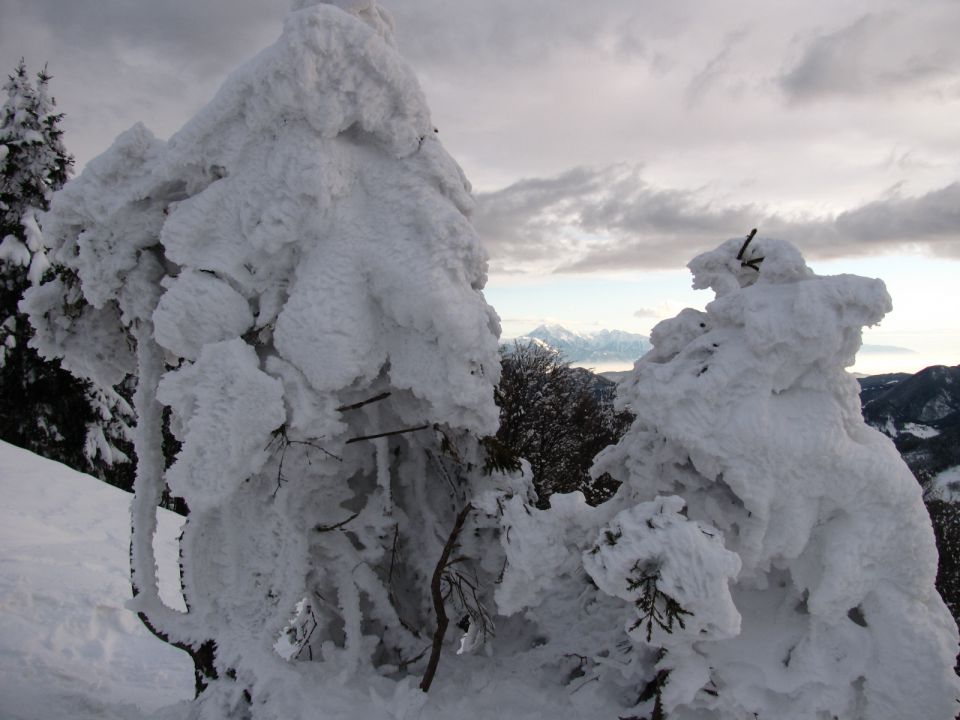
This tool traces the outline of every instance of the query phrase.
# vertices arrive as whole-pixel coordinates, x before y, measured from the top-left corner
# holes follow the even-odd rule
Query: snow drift
[[[154,639],[124,603],[129,597],[129,508],[131,496],[99,480],[0,441],[0,491],[5,499],[0,509],[0,716],[7,720],[37,720],[54,717],[76,720],[133,720],[192,693],[193,679],[189,659],[181,652]],[[162,595],[166,601],[180,608],[177,577],[177,537],[183,518],[161,509],[156,544]]]

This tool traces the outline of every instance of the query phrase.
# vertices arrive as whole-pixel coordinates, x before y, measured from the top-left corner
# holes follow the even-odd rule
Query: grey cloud
[[[494,271],[517,270],[569,272],[634,269],[665,269],[683,267],[692,255],[715,246],[722,239],[747,233],[751,227],[759,227],[762,234],[794,241],[810,258],[828,258],[876,253],[918,247],[943,257],[960,258],[960,181],[916,197],[889,196],[827,218],[799,219],[784,217],[760,206],[711,203],[702,199],[700,191],[656,187],[643,179],[637,167],[619,165],[600,169],[579,168],[546,180],[525,180],[497,192],[479,195],[475,225],[488,246]]]
[[[690,0],[681,0],[675,8],[659,9],[631,0],[611,0],[595,7],[578,0],[533,0],[451,4],[442,0],[378,0],[395,19],[398,44],[406,57],[416,66],[431,67],[467,66],[475,72],[491,64],[501,67],[519,62],[542,61],[572,48],[605,49],[620,55],[646,55],[649,38],[677,34],[689,15]],[[272,40],[293,0],[156,0],[0,0],[0,17],[17,21],[3,23],[2,36],[13,39],[26,22],[38,26],[54,43],[75,49],[112,50],[122,47],[149,50],[170,63],[202,66],[205,71],[219,72],[232,67]]]
[[[703,68],[691,79],[685,91],[684,96],[685,105],[689,108],[701,100],[707,92],[721,80],[728,68],[731,58],[737,47],[748,35],[747,30],[740,30],[728,35],[721,50],[705,64]]]
[[[49,61],[54,78],[52,89],[66,115],[67,142],[81,165],[108,145],[112,137],[142,119],[161,137],[172,133],[210,97],[226,74],[276,38],[291,0],[110,0],[0,0],[0,63],[11,69],[22,54],[32,68]],[[650,38],[673,38],[687,24],[693,0],[681,0],[662,12],[632,0],[612,0],[594,8],[578,0],[532,0],[519,3],[505,0],[451,5],[440,0],[379,0],[397,21],[396,42],[426,85],[433,78],[442,78],[431,100],[449,108],[463,136],[471,130],[470,119],[483,112],[504,113],[502,106],[515,99],[504,87],[503,77],[530,71],[532,83],[538,81],[530,66],[549,67],[552,60],[577,50],[617,56],[649,56],[650,67],[662,67],[665,62],[660,51],[648,50]],[[497,162],[496,150],[484,150],[483,157],[486,164]],[[466,92],[446,89],[463,81],[471,85]],[[436,96],[450,99],[445,106]],[[468,117],[456,114],[461,106]]]
[[[164,0],[160,3],[131,0],[0,0],[0,63],[11,70],[19,56],[25,56],[29,68],[37,69],[47,62],[53,78],[50,86],[59,108],[67,115],[64,123],[66,147],[78,158],[78,169],[93,156],[104,150],[115,136],[138,121],[143,121],[162,138],[175,131],[212,96],[225,74],[276,38],[289,0]]]
[[[932,11],[922,6],[907,14],[867,14],[841,29],[819,35],[809,42],[798,60],[779,76],[779,86],[791,100],[807,100],[834,95],[860,96],[923,87],[930,82],[940,82],[949,88],[960,68],[960,52],[957,48],[955,28],[960,19],[956,8]]]
[[[648,56],[652,39],[674,36],[687,24],[693,3],[684,0],[668,5],[638,3],[633,0],[613,0],[592,4],[576,0],[493,0],[481,3],[458,3],[454,10],[446,0],[413,0],[390,2],[385,0],[383,4],[396,19],[398,42],[402,51],[415,65],[464,64],[474,68],[492,65],[502,66],[522,62],[542,62],[554,55],[578,48],[607,51],[618,56]],[[662,56],[651,56],[651,62],[663,62]]]
[[[797,223],[781,222],[781,235],[805,235],[807,246],[823,257],[836,257],[846,254],[871,252],[885,249],[918,246],[945,257],[960,257],[960,181],[916,197],[891,197],[875,201],[841,213],[831,220]]]
[[[290,0],[209,0],[199,3],[194,0],[165,0],[161,2],[144,2],[140,0],[117,0],[110,2],[99,0],[2,0],[2,15],[18,18],[18,28],[9,28],[9,32],[19,31],[24,23],[31,23],[43,29],[56,45],[76,50],[115,52],[125,50],[152,53],[165,62],[183,67],[192,67],[198,72],[221,72],[232,67],[261,47],[279,32],[280,22]]]

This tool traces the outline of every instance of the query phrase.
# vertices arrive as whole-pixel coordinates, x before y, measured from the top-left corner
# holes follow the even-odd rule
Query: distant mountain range
[[[560,352],[566,361],[573,364],[591,363],[634,362],[651,348],[650,340],[648,336],[616,330],[602,330],[590,333],[581,333],[569,330],[559,325],[541,325],[528,333],[515,339],[518,343],[536,342],[550,347]]]
[[[864,419],[892,439],[910,469],[925,488],[938,474],[960,465],[960,366],[931,366],[913,375],[901,373],[871,376],[859,379],[861,387],[861,402]],[[931,488],[927,492],[945,491],[945,495],[960,496],[960,488]]]

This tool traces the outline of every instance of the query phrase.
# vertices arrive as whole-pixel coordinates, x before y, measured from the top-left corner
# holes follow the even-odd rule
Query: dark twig
[[[458,537],[463,528],[467,516],[472,508],[468,503],[456,517],[454,526],[447,540],[434,570],[431,583],[431,592],[435,611],[437,618],[437,626],[434,634],[431,654],[420,688],[424,693],[428,692],[436,672],[440,657],[443,641],[449,622],[445,611],[442,587],[444,570],[447,566],[450,555],[456,545]]]
[[[763,256],[747,260],[743,260],[744,255],[749,245],[757,233],[757,229],[755,228],[750,232],[737,255],[737,259],[741,261],[741,267],[748,267],[758,272],[760,271],[760,264],[765,260]]]
[[[449,570],[443,573],[443,580],[446,584],[446,591],[443,598],[452,597],[457,607],[467,613],[471,626],[475,625],[480,628],[484,643],[488,637],[493,635],[493,622],[479,597],[477,588],[478,580],[472,581],[460,572],[453,570]],[[460,557],[447,562],[447,568],[457,563],[468,559],[464,557]]]
[[[336,524],[327,526],[318,525],[313,528],[317,532],[329,532],[341,528],[354,519],[359,516],[359,512],[356,512],[346,519]]]
[[[272,495],[274,499],[281,488],[284,478],[282,472],[287,449],[292,445],[303,445],[313,449],[319,450],[339,462],[343,462],[342,458],[311,441],[301,440],[292,440],[288,437],[285,424],[272,433],[272,438],[265,448],[267,451],[278,442],[280,446],[280,455],[277,470],[277,486]],[[308,464],[311,464],[310,459],[308,454],[307,459]]]
[[[420,426],[391,431],[365,436],[360,436],[349,439],[344,444],[349,444],[361,441],[374,439],[418,431],[431,428],[432,426],[428,424]]]
[[[397,558],[398,550],[399,523],[396,523],[395,528],[392,546],[390,564],[388,574],[387,584],[392,588],[392,579],[396,558]]]
[[[287,439],[287,445],[304,445],[314,449],[319,450],[324,453],[329,457],[338,461],[339,462],[343,462],[343,458],[327,450],[321,446],[313,442],[298,440],[291,440]]]
[[[736,257],[737,260],[742,260],[745,252],[752,240],[755,236],[757,232],[757,228],[753,228],[750,232],[746,238]]]
[[[587,685],[591,683],[599,680],[599,676],[595,676],[588,679],[579,685],[578,687],[571,691],[570,695],[574,694]]]
[[[391,392],[387,391],[368,399],[349,405],[340,406],[335,409],[339,412],[344,412],[358,409],[366,405],[383,400],[390,396]]]
[[[427,652],[431,646],[427,645],[419,654],[412,658],[408,660],[401,660],[398,664],[398,669],[402,671],[406,669],[409,666],[419,661]]]

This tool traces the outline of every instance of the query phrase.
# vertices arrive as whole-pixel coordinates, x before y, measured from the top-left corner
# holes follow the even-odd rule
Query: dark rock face
[[[946,469],[960,465],[960,366],[932,366],[913,375],[899,374],[872,376],[860,380],[862,409],[865,421],[891,437],[906,462],[925,489],[930,479]]]

